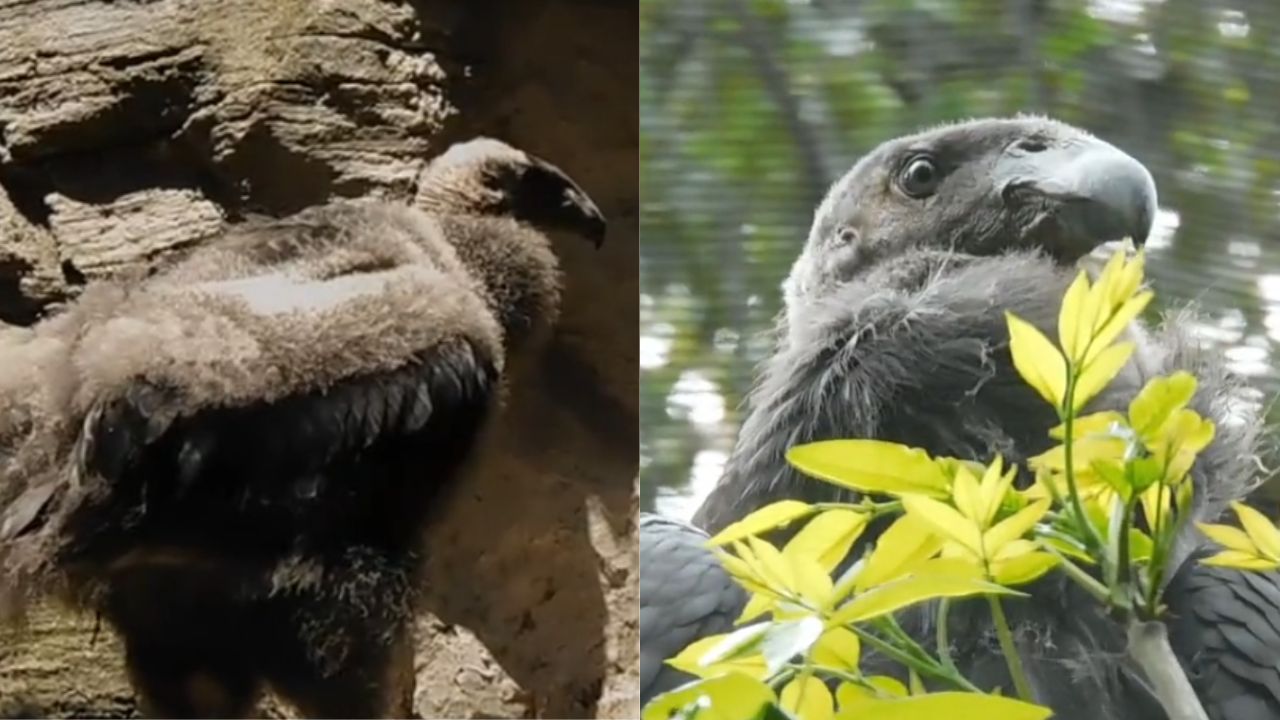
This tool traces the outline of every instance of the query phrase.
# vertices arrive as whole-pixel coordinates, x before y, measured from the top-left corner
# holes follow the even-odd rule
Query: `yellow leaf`
[[[843,709],[866,699],[908,697],[908,689],[897,679],[887,676],[871,676],[863,678],[867,686],[846,682],[842,682],[837,689],[836,695],[839,707]]]
[[[1126,504],[1135,490],[1144,490],[1148,485],[1137,487],[1130,483],[1129,475],[1123,463],[1118,460],[1107,460],[1097,459],[1090,464],[1091,469],[1117,493]],[[1143,458],[1144,461],[1150,458]]]
[[[1269,559],[1280,560],[1280,530],[1259,511],[1240,502],[1236,501],[1231,503],[1245,531],[1261,553]]]
[[[1266,571],[1280,569],[1280,561],[1270,560],[1254,554],[1230,550],[1226,550],[1200,561],[1204,565],[1227,567],[1246,570],[1261,570]]]
[[[879,538],[863,569],[857,578],[854,588],[859,592],[905,575],[938,553],[942,547],[943,540],[929,529],[928,525],[914,516],[904,514],[897,519]]]
[[[834,626],[827,629],[812,648],[810,657],[812,662],[823,667],[844,670],[857,670],[860,656],[860,641],[857,635],[845,627]]]
[[[771,687],[757,679],[737,673],[730,673],[681,687],[656,697],[642,710],[642,720],[668,720],[681,710],[694,703],[699,703],[698,720],[739,720],[758,716],[764,707],[777,701]]]
[[[948,484],[941,470],[925,451],[890,442],[864,439],[848,439],[816,442],[793,447],[785,454],[788,462],[802,472],[815,478],[861,492],[894,494],[919,493],[937,497],[947,497]]]
[[[1172,493],[1168,487],[1162,484],[1157,484],[1150,487],[1139,496],[1148,527],[1155,528],[1158,524],[1161,528],[1166,527],[1167,517],[1172,507]]]
[[[1209,445],[1215,434],[1215,428],[1212,422],[1205,419],[1192,410],[1184,408],[1175,413],[1164,425],[1159,432],[1162,436],[1151,448],[1155,456],[1164,466],[1163,481],[1167,483],[1175,483],[1181,480],[1191,469],[1199,452]]]
[[[1126,449],[1125,440],[1109,437],[1095,436],[1076,438],[1073,444],[1073,461],[1074,469],[1077,474],[1077,481],[1082,481],[1081,474],[1097,460],[1122,460]],[[1065,470],[1065,445],[1058,445],[1039,455],[1028,459],[1028,465],[1034,470],[1048,470],[1061,472]]]
[[[784,547],[783,554],[788,557],[804,556],[814,559],[827,574],[831,573],[848,554],[853,544],[866,527],[867,514],[848,509],[834,509],[820,513],[807,523]]]
[[[1055,550],[1069,557],[1088,564],[1094,564],[1093,558],[1081,547],[1058,537],[1042,537],[1041,542],[1045,545],[1051,546]]]
[[[783,688],[780,694],[780,706],[794,716],[803,720],[831,720],[834,716],[834,702],[831,694],[824,683],[819,679],[812,676],[802,676],[794,679]]]
[[[968,549],[977,557],[982,557],[981,534],[975,522],[967,518],[954,508],[936,500],[921,496],[903,496],[902,501],[907,514],[915,516],[928,525],[935,533],[954,541]]]
[[[868,697],[850,702],[846,707],[843,703],[837,720],[939,720],[943,718],[981,718],[985,720],[1044,720],[1052,715],[1051,709],[1010,698],[977,693],[957,692],[939,692],[893,699],[875,698]]]
[[[1135,528],[1130,528],[1129,532],[1130,552],[1131,559],[1136,562],[1150,560],[1152,556],[1154,543],[1151,538],[1145,533]]]
[[[1011,559],[1015,557],[1036,551],[1038,547],[1035,541],[1024,539],[1017,539],[1006,544],[997,552],[991,554],[990,560],[996,562]]]
[[[1147,306],[1155,295],[1149,291],[1143,291],[1126,302],[1112,315],[1095,335],[1092,345],[1084,360],[1086,365],[1090,363],[1115,340],[1142,311]]]
[[[707,544],[713,546],[725,545],[752,535],[757,535],[783,525],[810,514],[815,511],[814,507],[806,503],[793,500],[783,500],[765,506],[751,513],[744,518],[726,527],[709,540]]]
[[[776,599],[768,595],[759,593],[753,593],[741,613],[735,621],[735,625],[740,625],[754,619],[767,612],[773,609],[777,603]]]
[[[1024,584],[1036,579],[1057,565],[1058,559],[1050,553],[1042,552],[1031,552],[1018,555],[995,563],[992,568],[993,580],[1001,585],[1012,586]]]
[[[1017,513],[999,523],[987,531],[982,538],[982,544],[988,557],[993,556],[998,553],[1003,546],[1010,542],[1026,535],[1031,529],[1047,512],[1051,504],[1050,500],[1042,499],[1032,503]]]
[[[1179,371],[1169,376],[1156,377],[1150,380],[1130,403],[1128,410],[1130,424],[1136,433],[1147,442],[1154,440],[1169,419],[1179,410],[1185,407],[1194,395],[1196,388],[1196,379],[1189,372]]]
[[[1076,417],[1073,422],[1073,434],[1079,439],[1095,436],[1109,436],[1114,425],[1127,426],[1127,421],[1123,415],[1115,411],[1102,411]],[[1065,439],[1065,424],[1060,424],[1049,430],[1049,437],[1061,441]]]
[[[796,590],[800,597],[808,603],[810,607],[817,608],[824,607],[831,595],[833,588],[833,581],[828,571],[824,570],[814,558],[802,555],[783,556],[790,566],[792,575],[796,583]]]
[[[984,515],[984,511],[979,482],[977,478],[966,468],[961,467],[957,469],[952,491],[954,504],[961,514],[979,524]]]
[[[716,553],[720,562],[730,576],[750,592],[757,593],[768,593],[772,592],[768,585],[768,581],[759,574],[756,569],[742,559],[728,553],[721,551]]]
[[[920,677],[914,668],[908,668],[909,676],[909,686],[911,695],[922,695],[926,693],[926,690]]]
[[[783,588],[793,592],[797,590],[797,585],[790,565],[778,549],[771,544],[754,536],[747,536],[746,542],[755,561],[755,567],[762,577],[769,581],[769,584],[777,588]],[[753,561],[739,549],[738,554],[749,563]],[[735,547],[741,547],[739,542]]]
[[[1013,466],[1006,472],[1002,473],[1003,465],[1003,458],[999,454],[985,472],[980,485],[980,493],[982,500],[982,506],[980,524],[983,529],[989,527],[1003,504],[1017,474],[1017,467]]]
[[[1144,262],[1145,258],[1143,250],[1139,250],[1133,259],[1123,266],[1116,279],[1109,287],[1107,302],[1108,306],[1115,307],[1134,295],[1143,279]]]
[[[1211,443],[1215,435],[1215,426],[1213,422],[1204,418],[1193,410],[1184,408],[1175,413],[1165,428],[1172,442],[1176,444],[1180,452],[1198,453]]]
[[[958,597],[984,593],[1011,593],[1007,589],[981,580],[981,569],[971,563],[957,560],[935,559],[921,564],[913,574],[873,588],[859,595],[838,610],[830,619],[830,623],[845,624],[864,621],[891,613],[901,608],[930,599],[946,597]]]
[[[1208,537],[1216,543],[1228,549],[1248,553],[1256,553],[1256,548],[1253,542],[1243,530],[1232,526],[1219,524],[1196,523],[1197,527]]]
[[[1024,380],[1054,407],[1061,407],[1066,383],[1066,363],[1062,355],[1038,329],[1010,312],[1005,313],[1010,336],[1010,349],[1015,367]]]
[[[1081,328],[1092,328],[1094,317],[1084,315],[1090,287],[1087,273],[1081,270],[1065,294],[1059,314],[1059,342],[1068,359],[1078,361],[1084,349],[1089,334]]]
[[[665,662],[674,668],[698,677],[712,677],[732,672],[742,674],[757,679],[763,679],[766,675],[766,662],[764,656],[757,651],[736,655],[729,653],[727,659],[724,652],[713,654],[713,650],[724,644],[731,634],[719,634],[702,638],[689,645],[675,657],[669,659]],[[755,635],[761,635],[767,627],[758,626],[752,628]]]
[[[1090,331],[1091,337],[1097,332],[1110,314],[1125,298],[1118,293],[1119,283],[1127,266],[1124,250],[1117,250],[1108,260],[1093,286],[1093,294],[1097,296],[1098,304],[1100,310]]]
[[[935,464],[941,469],[949,485],[954,483],[957,474],[962,467],[967,470],[976,477],[981,475],[986,471],[986,466],[981,463],[970,460],[964,460],[956,458],[943,456],[939,456],[934,459]]]
[[[1118,375],[1130,358],[1135,348],[1135,343],[1126,341],[1113,345],[1098,353],[1081,374],[1077,380],[1073,396],[1073,410],[1077,411],[1082,408],[1109,384]]]

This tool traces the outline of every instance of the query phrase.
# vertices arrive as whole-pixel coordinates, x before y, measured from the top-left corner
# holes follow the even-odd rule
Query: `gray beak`
[[[1006,204],[1040,198],[1047,209],[1047,218],[1053,222],[1059,254],[1083,254],[1105,242],[1131,237],[1138,246],[1145,242],[1151,230],[1157,207],[1157,192],[1151,173],[1140,162],[1107,142],[1082,134],[1036,142],[1022,141],[1010,146],[995,167],[997,185]]]

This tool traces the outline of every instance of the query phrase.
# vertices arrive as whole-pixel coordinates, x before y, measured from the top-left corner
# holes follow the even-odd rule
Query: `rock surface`
[[[553,348],[559,358],[541,385],[513,392],[510,414],[483,472],[434,534],[429,610],[419,630],[417,711],[427,717],[633,717],[639,714],[636,556],[638,213],[637,4],[632,0],[545,0],[448,2],[443,0],[0,0],[0,321],[27,325],[76,295],[84,283],[162,261],[168,252],[200,242],[249,213],[285,214],[336,196],[412,197],[424,161],[455,141],[481,134],[495,136],[559,164],[593,196],[611,222],[605,247],[563,259],[588,268],[567,291],[564,322]],[[0,629],[0,714],[127,716],[136,712],[109,629],[94,633],[94,619],[44,608],[21,635]],[[268,702],[265,714],[288,713]]]

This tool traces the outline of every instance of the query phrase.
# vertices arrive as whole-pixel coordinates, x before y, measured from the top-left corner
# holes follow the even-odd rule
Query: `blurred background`
[[[1148,273],[1162,307],[1196,301],[1206,315],[1197,330],[1207,341],[1223,346],[1231,366],[1252,378],[1258,402],[1270,402],[1280,385],[1276,347],[1280,339],[1280,0],[641,0],[641,453],[642,508],[687,519],[719,476],[735,435],[755,367],[770,351],[769,329],[780,306],[779,284],[800,249],[814,208],[830,183],[877,143],[944,120],[1039,111],[1090,130],[1142,160],[1157,178],[1162,208],[1149,246]]]

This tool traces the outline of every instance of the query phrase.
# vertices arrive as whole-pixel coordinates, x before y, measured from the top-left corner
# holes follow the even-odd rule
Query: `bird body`
[[[166,716],[244,716],[265,684],[271,686],[309,715],[355,717],[401,715],[412,710],[412,622],[423,561],[422,533],[445,496],[462,484],[521,362],[538,353],[557,321],[560,279],[554,246],[561,234],[601,241],[604,221],[591,201],[557,168],[500,143],[483,139],[455,146],[427,167],[416,205],[343,199],[284,218],[245,222],[151,275],[88,287],[74,305],[0,350],[13,364],[0,373],[0,394],[21,409],[0,427],[0,595],[57,591],[74,603],[100,613],[124,636],[129,673],[149,712]],[[551,198],[557,190],[570,204],[521,205],[522,194]]]
[[[641,657],[640,690],[644,698],[683,683],[684,674],[664,664],[667,658],[673,657],[696,639],[730,631],[747,598],[747,594],[728,574],[715,556],[705,548],[707,534],[687,523],[643,512],[640,519],[640,590],[643,601],[640,614],[642,644]],[[657,567],[646,573],[648,562],[670,563],[671,569]]]
[[[785,282],[786,310],[779,323],[777,351],[763,366],[723,477],[696,513],[692,522],[711,534],[777,499],[854,500],[855,494],[803,476],[785,461],[791,446],[827,439],[872,438],[922,448],[931,454],[987,462],[998,454],[1017,464],[1049,448],[1057,414],[1018,376],[1009,353],[1006,313],[1014,313],[1053,338],[1062,298],[1075,273],[1070,264],[1101,242],[1126,236],[1145,240],[1154,211],[1156,190],[1148,172],[1130,157],[1079,130],[1038,117],[958,123],[888,142],[865,157],[835,185],[817,211],[807,245]],[[1090,597],[1055,573],[1029,586],[1032,598],[1005,604],[1036,697],[1063,719],[1164,718],[1143,676],[1126,656],[1124,630]],[[1212,521],[1255,486],[1259,418],[1239,411],[1239,384],[1214,354],[1201,349],[1176,318],[1152,329],[1135,322],[1128,332],[1137,349],[1117,379],[1084,410],[1123,409],[1150,378],[1186,369],[1200,380],[1191,407],[1217,424],[1218,434],[1191,471],[1196,490],[1191,520]],[[1280,697],[1269,687],[1280,681],[1280,637],[1265,632],[1249,643],[1223,641],[1239,628],[1204,626],[1214,612],[1197,606],[1203,593],[1182,597],[1194,607],[1168,619],[1184,664],[1208,651],[1221,658],[1249,650],[1248,669],[1231,676],[1255,691],[1252,718],[1280,716]],[[949,617],[954,659],[963,674],[982,688],[1012,687],[985,603],[954,603]],[[1253,590],[1251,581],[1235,581],[1218,593],[1253,614],[1239,624],[1280,622],[1280,603]],[[1205,542],[1189,522],[1169,564],[1184,571],[1170,593],[1196,586],[1208,571],[1192,561]],[[904,612],[902,623],[919,641],[931,646],[935,633],[932,606]],[[657,586],[673,564],[656,557],[641,558]],[[867,529],[848,562],[861,553],[887,526],[880,520]],[[902,669],[870,653],[865,670],[901,674]],[[1202,661],[1198,689],[1224,683]],[[1222,714],[1221,692],[1206,703],[1214,720],[1238,717]],[[770,539],[781,542],[791,530],[775,532]]]

